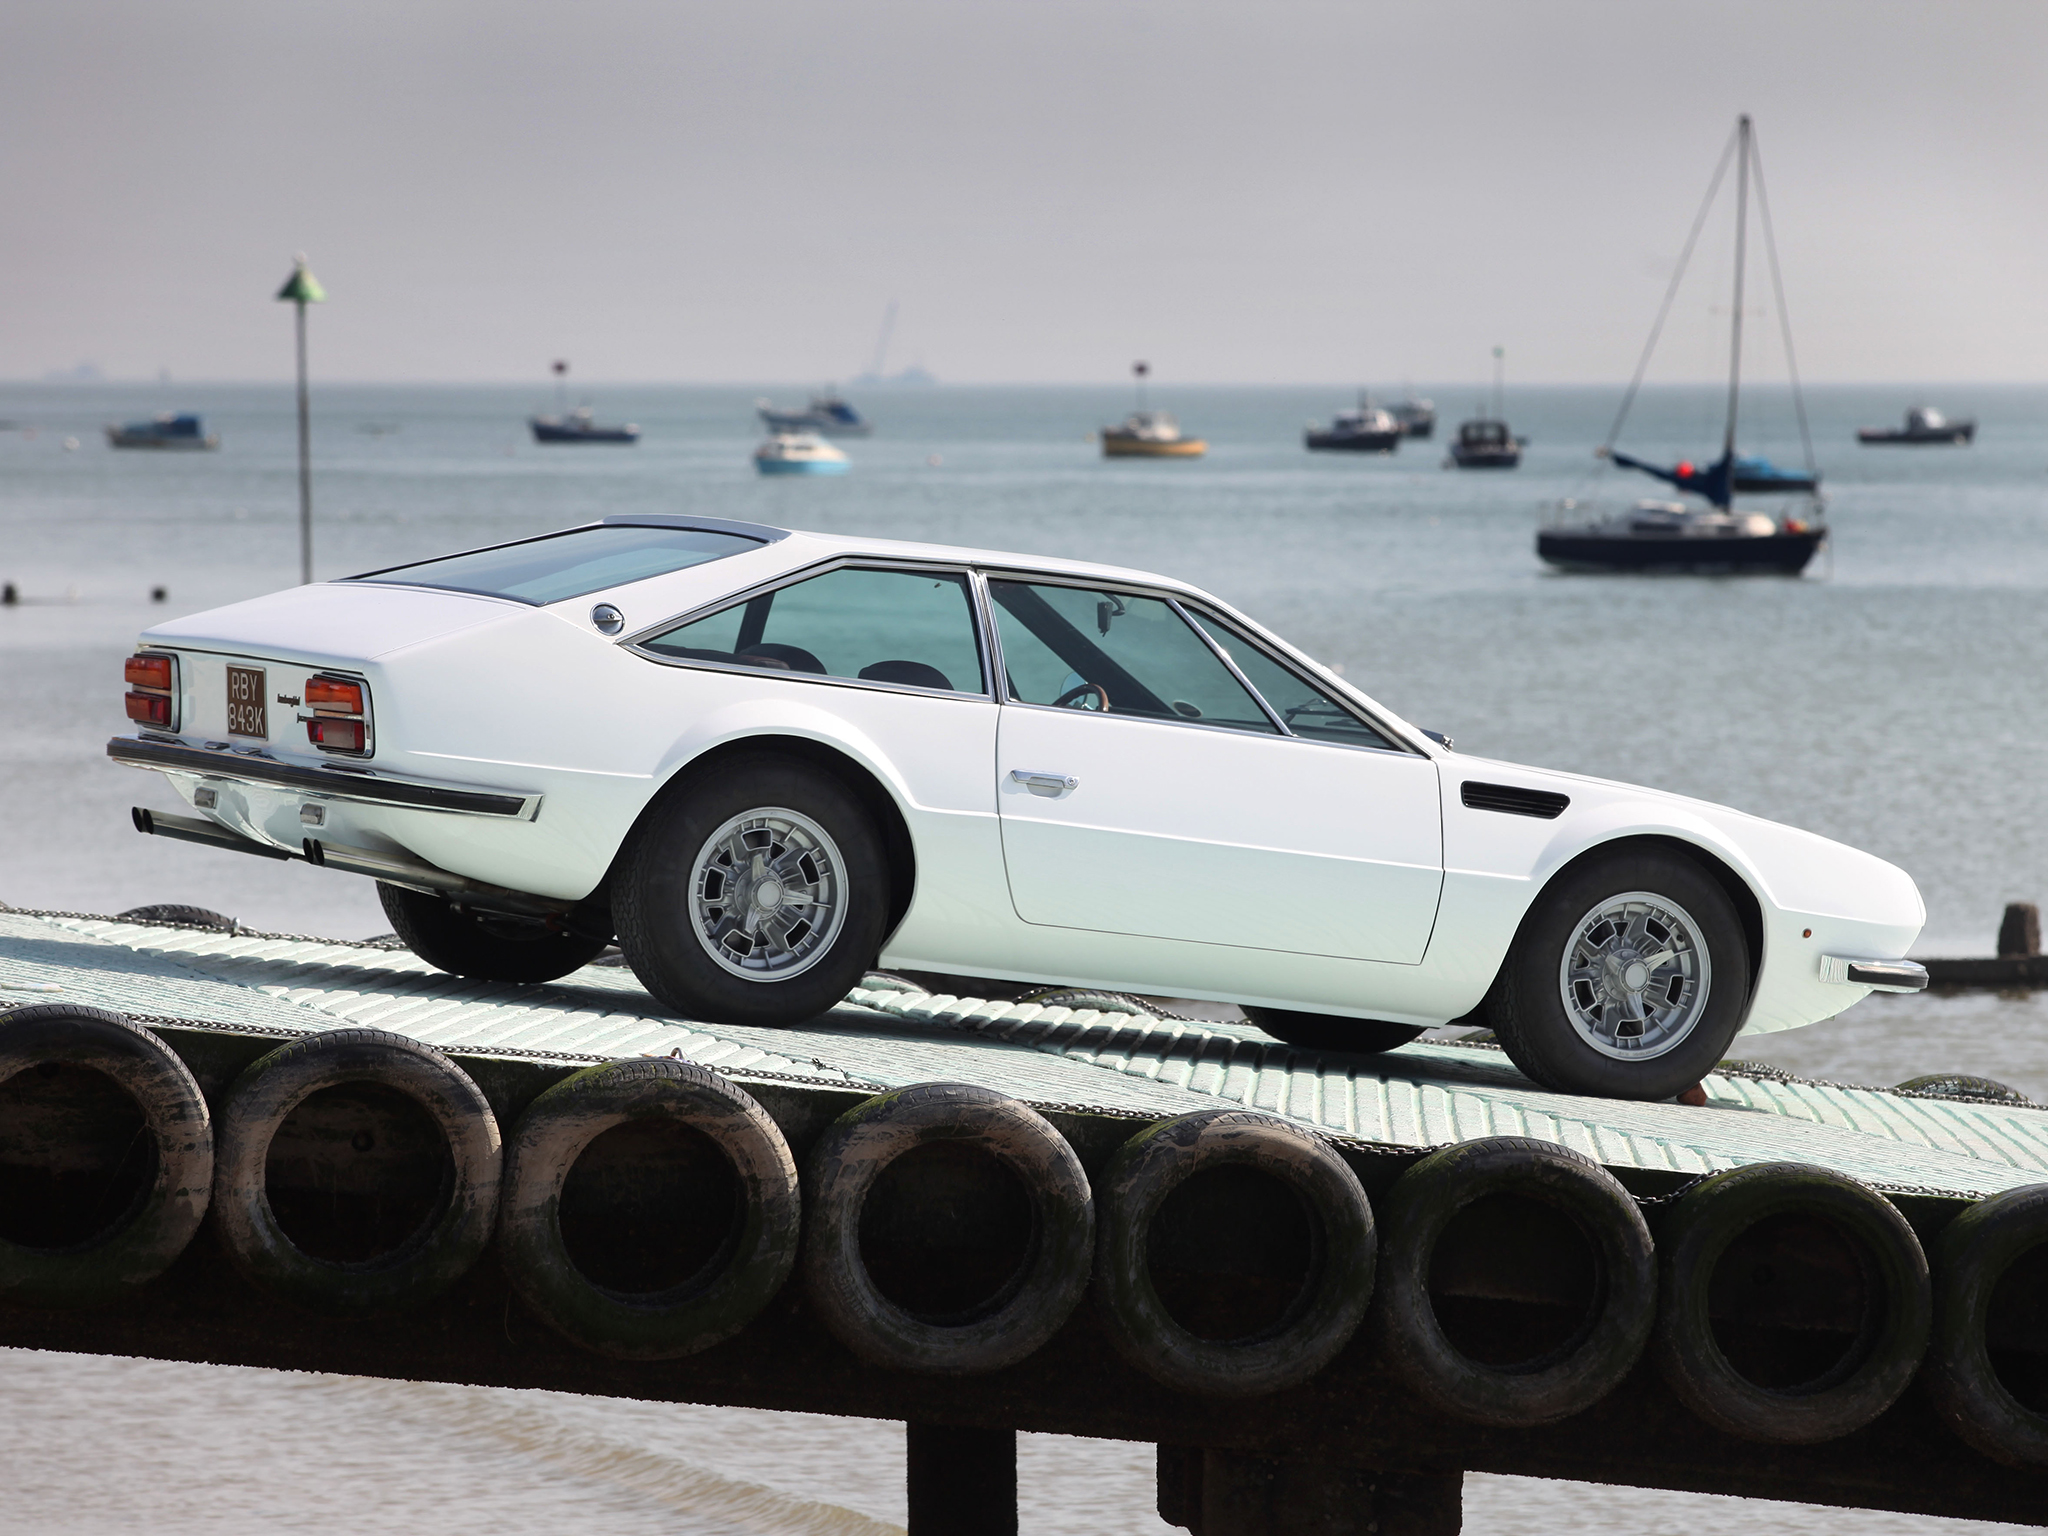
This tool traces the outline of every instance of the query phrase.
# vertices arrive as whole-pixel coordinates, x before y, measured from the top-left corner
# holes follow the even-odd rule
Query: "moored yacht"
[[[1437,420],[1433,401],[1426,399],[1417,400],[1411,396],[1387,408],[1407,437],[1425,440],[1432,437]]]
[[[815,434],[807,432],[777,432],[758,447],[753,456],[757,471],[764,475],[799,475],[820,476],[845,474],[851,466],[844,452]]]
[[[634,444],[640,437],[640,427],[631,423],[615,426],[598,424],[594,419],[593,411],[587,404],[571,408],[567,405],[566,380],[569,364],[558,359],[551,365],[556,384],[557,404],[554,415],[535,415],[528,420],[536,444]]]
[[[200,417],[195,414],[166,412],[149,420],[109,426],[104,429],[110,446],[116,448],[140,448],[178,450],[217,450],[220,442],[218,436],[205,433]]]
[[[1537,552],[1545,562],[1565,571],[1671,572],[1693,574],[1799,574],[1826,540],[1826,528],[1790,516],[1780,521],[1759,513],[1739,514],[1719,508],[1694,508],[1678,502],[1643,500],[1619,517],[1589,518],[1576,502],[1560,503],[1555,520],[1538,531]]]
[[[1506,421],[1480,416],[1461,423],[1449,449],[1450,462],[1460,469],[1513,469],[1519,465],[1524,440],[1514,437]]]
[[[1750,117],[1744,114],[1715,174],[1699,216],[1702,223],[1732,157],[1737,167],[1734,274],[1727,412],[1720,458],[1704,466],[1685,459],[1667,467],[1620,452],[1615,446],[1692,249],[1688,244],[1609,437],[1595,452],[1620,467],[1639,471],[1708,502],[1706,510],[1670,502],[1642,502],[1622,517],[1588,518],[1575,502],[1537,534],[1537,553],[1546,563],[1567,570],[1799,574],[1826,540],[1817,493],[1820,475],[1814,463],[1796,371],[1792,377],[1793,398],[1807,455],[1804,473],[1737,453],[1747,219],[1751,174],[1760,170]],[[1814,498],[1805,513],[1735,513],[1736,494],[1799,493]],[[1767,240],[1770,236],[1768,204],[1758,199]],[[1776,293],[1778,314],[1786,313],[1781,285]],[[1773,245],[1772,273],[1775,284],[1779,274]]]
[[[1307,449],[1381,453],[1395,451],[1405,433],[1402,424],[1390,411],[1373,407],[1362,394],[1358,406],[1335,414],[1327,424],[1310,423],[1303,434]]]
[[[813,395],[803,410],[786,410],[778,408],[765,398],[756,401],[756,410],[770,433],[809,432],[831,437],[866,437],[872,434],[872,424],[834,390]]]
[[[1148,409],[1146,390],[1149,364],[1140,360],[1132,365],[1137,391],[1137,407],[1120,425],[1102,428],[1099,434],[1104,457],[1181,458],[1202,456],[1206,451],[1206,440],[1187,436],[1171,413]]]
[[[1949,420],[1938,410],[1927,407],[1916,407],[1907,411],[1903,428],[1860,428],[1857,432],[1858,441],[1863,444],[1904,445],[1967,445],[1974,441],[1975,420]]]

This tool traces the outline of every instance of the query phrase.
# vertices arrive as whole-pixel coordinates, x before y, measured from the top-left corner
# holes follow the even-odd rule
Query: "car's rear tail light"
[[[178,723],[177,661],[174,655],[159,653],[139,653],[127,658],[123,673],[130,689],[125,696],[126,718],[153,729],[176,731]]]
[[[363,721],[334,718],[316,717],[306,721],[309,740],[323,750],[361,754],[365,744],[365,727]]]
[[[163,690],[168,691],[172,685],[173,659],[167,655],[138,654],[128,658],[125,667],[125,681],[132,687]]]
[[[169,729],[172,718],[172,701],[169,695],[131,691],[125,695],[126,714],[129,719],[158,728]]]
[[[369,753],[368,686],[359,678],[315,673],[306,679],[304,699],[312,714],[300,717],[306,724],[309,741],[323,751],[361,756]]]
[[[359,681],[319,676],[308,678],[304,699],[308,706],[322,713],[332,711],[348,715],[361,715],[364,711],[364,687]]]

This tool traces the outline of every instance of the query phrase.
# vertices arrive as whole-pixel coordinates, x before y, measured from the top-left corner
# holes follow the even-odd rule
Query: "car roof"
[[[1043,572],[1122,584],[1156,587],[1207,596],[1191,583],[1138,569],[1058,557],[969,547],[783,528],[771,525],[705,517],[668,514],[613,515],[599,520],[603,525],[669,527],[736,533],[778,546],[777,551],[791,568],[841,556],[932,561]]]

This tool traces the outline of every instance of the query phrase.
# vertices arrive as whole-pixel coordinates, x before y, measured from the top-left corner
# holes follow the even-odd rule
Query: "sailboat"
[[[1800,493],[1815,496],[1819,485],[1793,354],[1778,262],[1751,119],[1744,113],[1716,171],[1613,427],[1596,454],[1621,467],[1645,473],[1709,504],[1704,509],[1672,501],[1644,501],[1623,516],[1582,523],[1558,522],[1537,532],[1537,554],[1551,565],[1570,570],[1799,574],[1827,538],[1815,498],[1810,517],[1735,513],[1736,494]],[[1720,457],[1710,464],[1659,465],[1619,451],[1616,444],[1700,232],[1732,157],[1737,169],[1734,282],[1726,423]],[[1737,452],[1747,224],[1753,173],[1805,453],[1804,473]]]

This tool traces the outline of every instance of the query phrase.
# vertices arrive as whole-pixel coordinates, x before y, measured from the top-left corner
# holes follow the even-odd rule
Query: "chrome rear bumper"
[[[107,756],[125,766],[193,774],[363,804],[419,809],[532,821],[538,816],[542,795],[393,776],[383,771],[354,765],[286,763],[266,755],[225,745],[194,746],[181,741],[120,735],[107,742]]]

